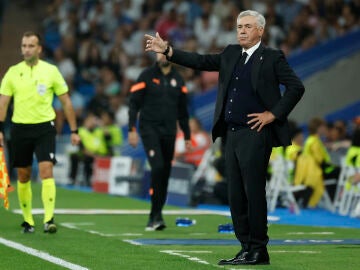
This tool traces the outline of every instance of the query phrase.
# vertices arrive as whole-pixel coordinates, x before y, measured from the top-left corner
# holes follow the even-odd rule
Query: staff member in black
[[[304,93],[304,86],[286,61],[282,51],[265,47],[260,40],[264,32],[265,22],[264,16],[255,11],[248,10],[240,13],[237,19],[237,37],[240,45],[229,45],[219,54],[203,55],[172,49],[157,33],[155,37],[146,34],[147,42],[146,51],[162,52],[167,55],[167,59],[178,64],[200,70],[219,71],[219,85],[214,117],[214,123],[212,133],[214,141],[217,137],[226,137],[226,144],[225,155],[227,175],[229,186],[229,203],[236,237],[240,242],[242,247],[239,253],[233,258],[219,261],[219,265],[256,264],[270,264],[270,259],[267,250],[268,237],[267,232],[267,208],[265,187],[266,183],[266,171],[272,147],[277,146],[286,146],[291,144],[287,116],[299,101]],[[282,95],[278,84],[284,85],[286,89]]]
[[[171,164],[173,158],[177,127],[177,119],[184,134],[185,142],[187,149],[191,149],[190,130],[188,122],[189,118],[187,107],[187,89],[181,76],[172,66],[163,54],[157,54],[157,61],[155,65],[144,70],[140,75],[137,81],[130,89],[129,120],[129,129],[128,140],[130,145],[136,147],[138,143],[138,136],[136,128],[136,123],[138,112],[140,112],[139,121],[139,131],[151,168],[151,186],[150,190],[151,200],[151,209],[148,223],[146,227],[146,231],[163,230],[166,226],[162,216],[162,210],[166,201],[168,182],[170,176]]]

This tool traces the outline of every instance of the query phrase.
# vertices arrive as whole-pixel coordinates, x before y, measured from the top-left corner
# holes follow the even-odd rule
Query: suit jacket
[[[257,94],[260,100],[267,110],[272,112],[275,116],[277,120],[270,124],[273,132],[273,146],[286,146],[291,144],[291,141],[287,117],[292,110],[301,98],[305,90],[302,83],[287,62],[282,51],[266,47],[262,43],[252,56],[254,56],[251,74],[251,80],[253,89]],[[172,62],[195,69],[210,71],[219,71],[219,80],[218,91],[214,116],[212,134],[213,142],[218,137],[222,137],[226,135],[226,126],[223,113],[226,101],[228,87],[234,67],[242,53],[242,47],[239,45],[229,45],[220,54],[211,54],[201,55],[197,53],[186,52],[174,49],[172,57],[167,58]],[[285,86],[285,90],[282,95],[279,86],[281,84]]]

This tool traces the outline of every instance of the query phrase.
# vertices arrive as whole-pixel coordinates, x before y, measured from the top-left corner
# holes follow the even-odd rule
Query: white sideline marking
[[[336,233],[332,232],[290,232],[286,234],[291,235],[307,235],[305,234],[314,235],[333,235]]]
[[[280,250],[276,250],[272,251],[268,251],[271,253],[295,253],[310,254],[318,254],[322,252],[320,251],[310,251],[304,250],[296,251]]]
[[[165,253],[171,255],[177,256],[199,263],[207,265],[211,265],[217,268],[225,269],[224,268],[224,266],[215,265],[211,264],[208,262],[197,257],[193,257],[189,255],[182,253],[197,253],[202,254],[207,253],[212,253],[212,251],[198,251],[180,250],[162,250],[159,252]],[[230,270],[251,270],[253,269],[245,268],[230,268]],[[131,243],[130,240],[129,243]]]
[[[172,255],[177,256],[188,259],[188,260],[196,262],[203,264],[209,265],[210,263],[206,261],[199,259],[201,258],[195,257],[191,257],[190,255],[182,254],[183,253],[213,253],[210,251],[195,251],[177,250],[162,250],[159,252],[166,253]]]
[[[150,210],[141,210],[119,209],[55,209],[55,214],[81,215],[92,215],[96,214],[103,215],[101,214],[125,215],[129,215],[148,214]],[[190,209],[183,209],[181,210],[164,210],[162,214],[171,215],[213,215],[230,216],[230,211],[212,210]],[[33,215],[44,214],[44,210],[40,208],[35,208],[31,210]],[[268,216],[268,221],[277,221],[281,219],[276,216]],[[22,214],[21,209],[15,209],[11,212],[18,214]]]
[[[75,270],[87,270],[90,268],[86,268],[79,265],[74,264],[64,260],[57,257],[55,257],[45,252],[28,247],[18,243],[0,237],[0,243],[11,248],[18,250],[25,253],[39,258],[57,265],[59,265],[68,269]]]
[[[71,229],[81,229],[77,227],[80,226],[92,226],[96,224],[92,222],[79,222],[77,223],[60,223],[61,226]]]
[[[316,239],[312,240],[311,239],[309,240],[296,240],[290,239],[292,240],[288,239],[290,240],[285,240],[284,243],[326,243],[324,244],[333,243],[339,243],[344,242],[344,240],[340,240],[339,238],[339,240],[335,239],[333,240],[321,239],[314,240]]]
[[[90,226],[96,224],[94,223],[84,222],[81,222],[77,223],[60,223],[60,225],[67,228],[72,229],[83,231],[92,234],[99,235],[104,237],[108,237],[127,236],[140,236],[144,234],[138,233],[131,233],[113,234],[108,234],[93,230],[85,230],[79,227],[80,226]]]
[[[123,241],[131,244],[134,245],[142,246],[143,244],[139,242],[132,240],[128,239],[124,239]]]

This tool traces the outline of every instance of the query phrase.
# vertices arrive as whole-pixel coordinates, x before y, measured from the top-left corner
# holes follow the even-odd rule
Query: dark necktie
[[[240,65],[244,65],[247,57],[249,55],[245,52],[243,52],[240,60]]]

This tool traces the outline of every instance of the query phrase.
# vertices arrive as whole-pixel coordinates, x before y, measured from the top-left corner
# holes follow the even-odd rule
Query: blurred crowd
[[[154,54],[144,53],[144,41],[143,37],[145,33],[153,34],[157,32],[175,46],[184,50],[202,52],[220,52],[227,44],[237,43],[235,29],[237,16],[241,10],[254,9],[264,14],[267,21],[265,37],[263,41],[268,45],[282,49],[288,55],[297,53],[359,28],[360,0],[241,0],[236,1],[228,0],[191,0],[186,1],[180,0],[113,0],[54,0],[48,2],[46,18],[41,22],[44,38],[45,58],[57,65],[72,89],[73,101],[77,110],[80,122],[89,111],[99,116],[100,110],[110,110],[114,113],[116,125],[125,126],[127,122],[127,102],[128,90],[143,69],[154,63]],[[189,96],[215,87],[217,83],[217,72],[200,72],[185,68],[179,67],[189,90]],[[67,129],[58,110],[59,117],[57,123],[59,133],[68,133]]]
[[[127,101],[129,89],[138,77],[141,71],[155,62],[155,54],[144,53],[144,33],[153,35],[157,32],[177,48],[202,53],[221,52],[226,45],[238,43],[236,37],[236,19],[240,11],[248,9],[256,10],[265,15],[266,25],[263,41],[267,45],[282,49],[288,57],[360,28],[360,0],[187,0],[113,0],[53,0],[48,2],[46,10],[47,14],[42,23],[45,58],[57,65],[70,87],[71,96],[80,126],[87,128],[88,119],[95,117],[91,131],[104,125],[102,118],[105,112],[109,113],[112,125],[125,127],[128,120],[128,112]],[[308,133],[307,139],[313,135],[319,136],[325,165],[340,165],[340,160],[352,145],[351,138],[355,124],[338,121],[331,123],[312,119],[308,124],[314,134]],[[202,72],[182,67],[177,67],[186,82],[189,93],[190,105],[193,94],[204,92],[216,87],[218,74],[214,72]],[[182,150],[180,133],[175,158],[178,161],[190,161],[196,168],[200,163],[199,154],[203,155],[210,144],[210,138],[202,128],[200,122],[195,119],[192,121],[193,141],[197,151],[189,156]],[[294,125],[294,149],[286,149],[297,158],[301,152],[308,151],[307,143],[303,141],[303,130]],[[57,118],[56,124],[59,134],[69,133],[60,105],[55,99]],[[87,160],[85,150],[72,156],[73,172],[74,176],[79,161],[92,163],[92,153]],[[310,194],[302,194],[307,203],[315,205],[316,197],[312,202],[310,197],[316,188],[312,185]],[[218,198],[223,202],[224,189],[220,185]],[[221,168],[221,154],[215,167]],[[303,179],[308,176],[300,175],[298,179]],[[219,178],[224,178],[221,172]]]
[[[300,127],[296,122],[290,120],[290,128],[292,140],[292,145],[285,147],[275,147],[272,152],[268,169],[268,182],[277,181],[279,169],[275,167],[280,163],[288,169],[284,176],[281,171],[281,177],[286,177],[285,180],[293,190],[294,196],[300,208],[313,208],[318,206],[325,194],[329,198],[328,202],[330,206],[335,203],[337,188],[341,191],[340,195],[353,188],[358,195],[359,190],[357,186],[360,182],[360,117],[356,117],[352,120],[348,122],[342,120],[338,120],[329,122],[319,117],[313,117],[304,127]],[[217,201],[223,204],[228,204],[227,195],[227,181],[224,168],[225,161],[220,147],[220,153],[215,154],[215,158],[212,162],[212,166],[217,170],[218,174],[213,185],[212,196],[216,197]],[[277,187],[280,191],[278,201],[278,206],[287,206],[290,202],[283,182],[278,183],[282,185]],[[356,168],[358,169],[346,179],[347,190],[343,190],[340,182],[342,177],[341,173],[347,170],[348,167]],[[198,198],[192,198],[197,202],[202,202],[206,197],[206,184],[202,186],[202,191],[197,194]]]
[[[341,120],[330,122],[318,117],[313,117],[307,124],[306,132],[297,126],[293,121],[291,125],[292,135],[292,145],[285,148],[274,148],[269,169],[269,179],[271,179],[271,164],[276,164],[272,161],[281,158],[290,163],[287,182],[291,185],[304,187],[295,192],[295,197],[299,203],[300,207],[307,207],[314,208],[319,204],[325,193],[329,200],[329,205],[334,204],[336,197],[336,190],[341,187],[339,185],[341,171],[348,167],[360,167],[360,145],[359,141],[360,129],[360,120],[358,116],[348,123]],[[359,174],[354,177],[359,179]]]

